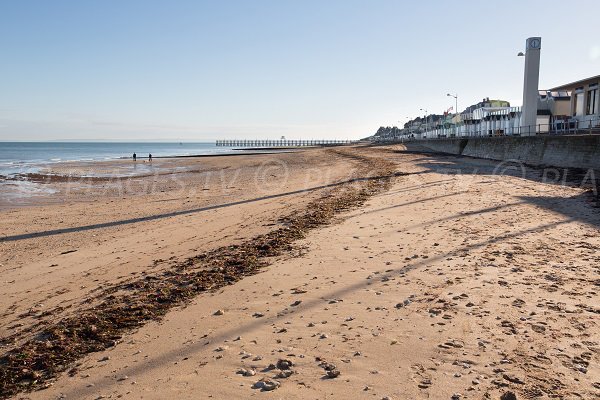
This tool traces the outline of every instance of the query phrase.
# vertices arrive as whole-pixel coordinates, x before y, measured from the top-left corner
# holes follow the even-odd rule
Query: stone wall
[[[517,160],[534,166],[550,166],[576,168],[586,168],[600,169],[600,135],[554,136],[543,136],[539,135],[530,137],[479,137],[450,139],[422,140],[405,143],[406,149],[410,151],[425,151],[446,153],[497,160]]]

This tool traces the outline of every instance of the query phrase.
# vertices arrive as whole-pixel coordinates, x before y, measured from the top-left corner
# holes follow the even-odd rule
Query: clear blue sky
[[[470,1],[370,1],[338,0],[317,1],[255,0],[239,1],[73,0],[0,0],[0,140],[91,139],[143,139],[210,140],[221,137],[365,137],[382,125],[394,125],[420,113],[420,107],[439,113],[455,103],[445,93],[458,92],[460,109],[485,97],[506,99],[515,105],[521,104],[523,58],[516,57],[528,36],[543,36],[540,88],[549,87],[600,74],[600,2],[539,0],[490,2]]]

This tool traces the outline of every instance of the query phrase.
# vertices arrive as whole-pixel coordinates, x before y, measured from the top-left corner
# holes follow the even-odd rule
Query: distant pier
[[[216,141],[216,146],[235,147],[291,147],[314,146],[332,146],[347,145],[357,143],[359,141],[347,140],[284,140],[286,139],[278,140],[246,140],[225,139]]]

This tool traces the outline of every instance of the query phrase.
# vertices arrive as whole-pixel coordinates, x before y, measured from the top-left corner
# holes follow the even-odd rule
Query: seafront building
[[[449,114],[420,117],[407,122],[402,129],[395,127],[380,128],[375,136],[377,140],[385,140],[424,139],[481,136],[502,136],[507,135],[530,136],[539,134],[590,133],[600,133],[600,74],[546,90],[538,90],[542,37],[531,37],[526,40],[525,51],[518,54],[525,57],[523,95],[522,107],[512,107],[507,101],[484,98],[483,101],[469,107],[460,113],[455,109],[456,114]],[[448,94],[456,99],[456,95]]]
[[[597,123],[600,116],[600,92],[599,88],[600,80],[600,75],[592,77],[567,84],[555,87],[549,90],[549,93],[565,93],[568,97],[562,107],[555,112],[558,117],[562,111],[565,116],[569,116],[576,120],[579,124],[584,126],[588,123]]]
[[[451,115],[420,117],[407,122],[403,128],[392,127],[380,128],[376,136],[377,140],[390,141],[412,139],[516,135],[559,133],[600,133],[600,75],[561,85],[545,90],[538,90],[536,126],[522,126],[522,107],[511,106],[507,101],[485,98],[480,102],[470,106],[460,113]]]

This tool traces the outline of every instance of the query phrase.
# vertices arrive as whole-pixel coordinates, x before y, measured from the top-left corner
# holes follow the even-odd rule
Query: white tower
[[[526,45],[524,77],[523,103],[521,121],[521,134],[524,136],[536,134],[537,115],[538,99],[539,95],[538,91],[541,43],[541,37],[532,37],[527,39]]]

